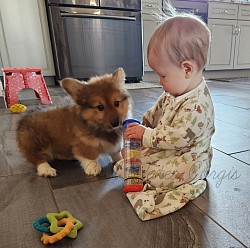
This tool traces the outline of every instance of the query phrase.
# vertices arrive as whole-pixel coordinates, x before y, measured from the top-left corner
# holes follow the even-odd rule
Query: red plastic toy
[[[36,95],[36,97],[40,99],[42,104],[50,104],[52,103],[47,87],[40,68],[3,68],[4,79],[5,91],[5,101],[7,105],[8,108],[13,105],[18,103],[18,95],[19,91],[25,88],[30,88],[34,90]]]

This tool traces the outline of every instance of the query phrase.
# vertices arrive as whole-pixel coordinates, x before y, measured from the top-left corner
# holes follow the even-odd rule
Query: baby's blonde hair
[[[164,21],[155,31],[151,37],[148,45],[147,52],[149,58],[149,52],[152,52],[159,56],[163,58],[166,56],[175,64],[178,66],[185,60],[192,60],[197,64],[198,70],[203,70],[206,64],[207,60],[207,55],[211,39],[211,35],[209,30],[204,22],[198,17],[194,15],[186,13],[178,13],[169,5],[170,14],[163,16]]]

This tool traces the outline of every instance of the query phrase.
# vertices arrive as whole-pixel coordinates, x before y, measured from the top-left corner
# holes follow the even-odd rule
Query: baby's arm
[[[146,117],[147,116],[143,116],[142,123],[142,125],[146,126],[144,127],[148,127],[152,128],[152,125],[151,124]]]
[[[157,125],[159,118],[162,114],[162,103],[164,96],[164,94],[162,94],[162,95],[154,105],[148,110],[147,110],[143,116],[142,124],[138,125],[137,123],[132,123],[128,125],[128,127],[125,132],[125,138],[128,139],[138,139],[142,141],[143,136],[145,131],[147,127],[152,128],[153,128]]]
[[[162,149],[181,149],[189,146],[193,144],[194,140],[198,137],[205,134],[209,125],[208,121],[213,121],[207,115],[207,111],[198,104],[189,103],[181,106],[172,121],[170,127],[168,122],[167,124],[164,117],[164,115],[159,125],[154,128],[146,128],[143,137],[143,147],[150,147]]]
[[[162,112],[162,102],[165,94],[163,93],[159,98],[155,104],[148,110],[144,113],[142,121],[142,125],[144,125],[146,127],[154,128],[156,125],[158,121],[158,116],[160,116]]]

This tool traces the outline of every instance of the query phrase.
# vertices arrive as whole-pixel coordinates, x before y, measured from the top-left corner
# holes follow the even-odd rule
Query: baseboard
[[[56,84],[55,77],[53,76],[44,76],[44,80],[45,80],[47,86],[55,86]]]
[[[237,77],[241,78],[245,78],[250,77],[250,69],[242,69],[240,70],[232,70],[214,71],[204,71],[203,76],[204,74],[205,79],[214,79],[219,78],[217,79],[224,78],[237,78]]]
[[[233,78],[240,77],[238,78],[250,77],[250,69],[243,69],[239,70],[229,70],[211,71],[204,71],[203,73],[203,77],[204,75],[205,79],[228,78]],[[143,81],[150,81],[155,82],[159,81],[159,77],[158,76],[156,73],[147,71],[148,72],[144,72]]]

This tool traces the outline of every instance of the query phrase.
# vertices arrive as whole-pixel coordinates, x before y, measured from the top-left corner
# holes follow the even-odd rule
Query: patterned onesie
[[[215,130],[214,125],[214,110],[210,94],[208,88],[204,79],[194,90],[177,97],[175,97],[166,92],[162,94],[154,106],[147,111],[143,117],[143,124],[147,127],[143,136],[142,167],[144,185],[144,190],[140,192],[127,193],[127,196],[138,215],[140,219],[145,220],[153,219],[175,211],[181,208],[190,200],[194,199],[204,191],[206,187],[205,177],[208,175],[211,164],[212,155],[211,138]],[[114,169],[119,176],[123,177],[124,160],[116,162]]]

